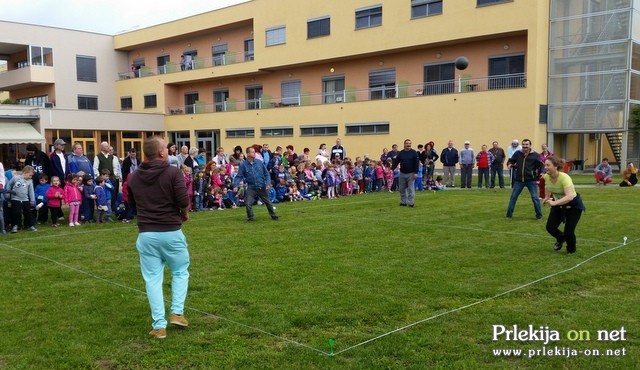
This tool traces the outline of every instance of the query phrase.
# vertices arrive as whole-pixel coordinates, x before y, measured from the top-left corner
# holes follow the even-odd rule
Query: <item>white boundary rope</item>
[[[186,309],[249,329],[313,351],[328,356],[335,356],[401,331],[403,331],[419,324],[484,303],[514,292],[533,285],[556,276],[569,272],[598,257],[623,247],[627,244],[637,242],[640,238],[629,242],[624,243],[600,252],[578,263],[574,266],[546,276],[487,298],[447,311],[414,322],[348,347],[335,353],[331,352],[327,352],[305,344],[269,332],[262,329],[217,315],[189,306],[185,306]],[[63,263],[50,258],[17,248],[5,243],[0,243],[1,246],[47,261],[106,283],[134,292],[146,295],[146,292],[139,289],[130,287],[96,275]],[[165,302],[171,303],[166,298]]]

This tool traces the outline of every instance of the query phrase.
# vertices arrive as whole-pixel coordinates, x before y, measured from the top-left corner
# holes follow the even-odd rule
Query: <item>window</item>
[[[411,18],[417,18],[429,16],[434,15],[442,14],[442,0],[411,0]]]
[[[262,86],[251,86],[246,88],[246,110],[261,109],[260,99],[262,96]]]
[[[286,43],[286,26],[279,26],[277,27],[270,28],[266,30],[266,46],[269,46]]]
[[[382,24],[382,6],[378,5],[373,7],[356,10],[355,17],[356,25],[356,29],[368,28],[369,27],[378,26]]]
[[[196,113],[196,102],[197,102],[199,98],[199,94],[197,93],[188,93],[186,94],[185,95],[185,113],[188,114],[192,114]]]
[[[222,65],[226,64],[225,57],[225,55],[228,50],[228,46],[225,42],[224,44],[214,45],[213,44],[212,49],[213,65],[216,66]]]
[[[322,84],[323,88],[323,103],[326,104],[336,103],[340,103],[345,101],[345,82],[344,75],[340,75],[338,76],[334,76],[323,78]]]
[[[347,124],[345,126],[347,135],[358,135],[381,134],[389,134],[389,122],[373,122],[371,123]]]
[[[491,5],[495,4],[500,3],[512,2],[514,0],[477,0],[477,6],[487,5]]]
[[[164,55],[162,56],[158,56],[157,58],[157,62],[158,70],[159,74],[165,74],[169,71],[167,71],[167,67],[170,61],[170,56],[168,55]]]
[[[192,49],[188,50],[184,50],[182,56],[183,56],[183,60],[181,60],[181,70],[189,70],[194,69],[196,68],[195,61],[195,60],[197,56],[197,49]]]
[[[370,99],[373,100],[391,98],[395,97],[395,90],[396,86],[395,77],[395,69],[388,69],[382,70],[369,72],[369,77]]]
[[[442,64],[428,65],[424,67],[424,91],[421,93],[417,93],[417,95],[425,95],[448,94],[454,92],[455,78],[455,63],[444,63]]]
[[[323,125],[319,126],[301,126],[301,136],[336,136],[338,133],[338,129],[337,125]]]
[[[77,81],[81,81],[92,82],[97,82],[97,76],[96,59],[95,57],[81,56],[76,56]]]
[[[512,55],[508,56],[494,57],[489,58],[489,89],[500,89],[525,87],[525,60],[524,55]]]
[[[311,20],[307,22],[307,29],[308,33],[307,38],[313,38],[323,36],[330,35],[330,18],[328,17],[319,19]]]
[[[153,108],[157,107],[157,98],[156,94],[145,94],[144,97],[144,108]]]
[[[228,89],[224,89],[222,90],[218,90],[214,91],[214,112],[223,112],[227,111],[227,107],[226,103],[228,98],[229,98],[229,93]]]
[[[288,81],[286,82],[282,82],[281,87],[281,104],[285,106],[296,105],[300,105],[301,81]]]
[[[35,46],[31,46],[30,49],[31,65],[48,66],[53,66],[52,52],[52,48],[46,47]]]
[[[282,128],[265,128],[261,129],[261,137],[272,137],[289,136],[293,136],[293,128],[291,127],[284,127]]]
[[[98,110],[98,100],[97,96],[89,96],[79,95],[78,98],[78,109],[85,110]]]
[[[131,110],[132,108],[132,97],[128,96],[129,97],[121,97],[120,100],[121,110]]]
[[[251,138],[255,137],[255,130],[253,129],[227,129],[226,132],[226,137],[229,138]]]
[[[250,61],[254,60],[254,39],[248,39],[244,41],[244,45],[245,61]]]

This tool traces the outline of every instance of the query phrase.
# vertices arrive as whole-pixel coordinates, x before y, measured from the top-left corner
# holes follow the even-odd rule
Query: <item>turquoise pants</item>
[[[184,305],[188,289],[189,274],[188,269],[190,261],[186,239],[181,230],[167,232],[143,232],[139,233],[136,244],[140,257],[141,272],[144,279],[152,316],[154,329],[166,328],[167,324],[164,301],[163,290],[164,267],[166,263],[171,271],[172,277],[171,289],[172,293],[171,306],[171,313],[183,315]]]

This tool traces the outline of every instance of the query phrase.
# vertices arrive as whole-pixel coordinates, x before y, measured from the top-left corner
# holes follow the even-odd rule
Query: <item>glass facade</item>
[[[549,117],[548,132],[553,133],[570,133],[606,131],[622,131],[627,129],[626,121],[631,90],[630,83],[632,73],[630,59],[632,44],[632,16],[637,18],[637,11],[632,8],[632,0],[551,0],[551,9],[549,49]]]

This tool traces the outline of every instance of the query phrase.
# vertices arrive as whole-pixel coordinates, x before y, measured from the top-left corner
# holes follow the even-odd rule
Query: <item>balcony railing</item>
[[[209,58],[194,57],[191,61],[183,64],[179,62],[168,62],[167,64],[153,68],[145,66],[141,66],[132,71],[122,72],[118,73],[118,79],[121,80],[173,73],[192,70],[227,65],[247,62],[253,60],[254,56],[253,52],[224,52],[226,53]]]
[[[405,98],[447,94],[468,93],[494,90],[526,88],[526,73],[512,74],[476,78],[468,77],[461,77],[455,80],[450,80],[417,84],[399,83],[392,87],[387,86],[367,89],[347,89],[339,91],[320,93],[302,93],[296,96],[274,97],[263,95],[260,99],[240,100],[229,98],[222,102],[217,102],[213,104],[206,104],[199,102],[185,106],[168,106],[168,113],[172,115],[183,114],[191,114],[240,111],[316,105]]]

